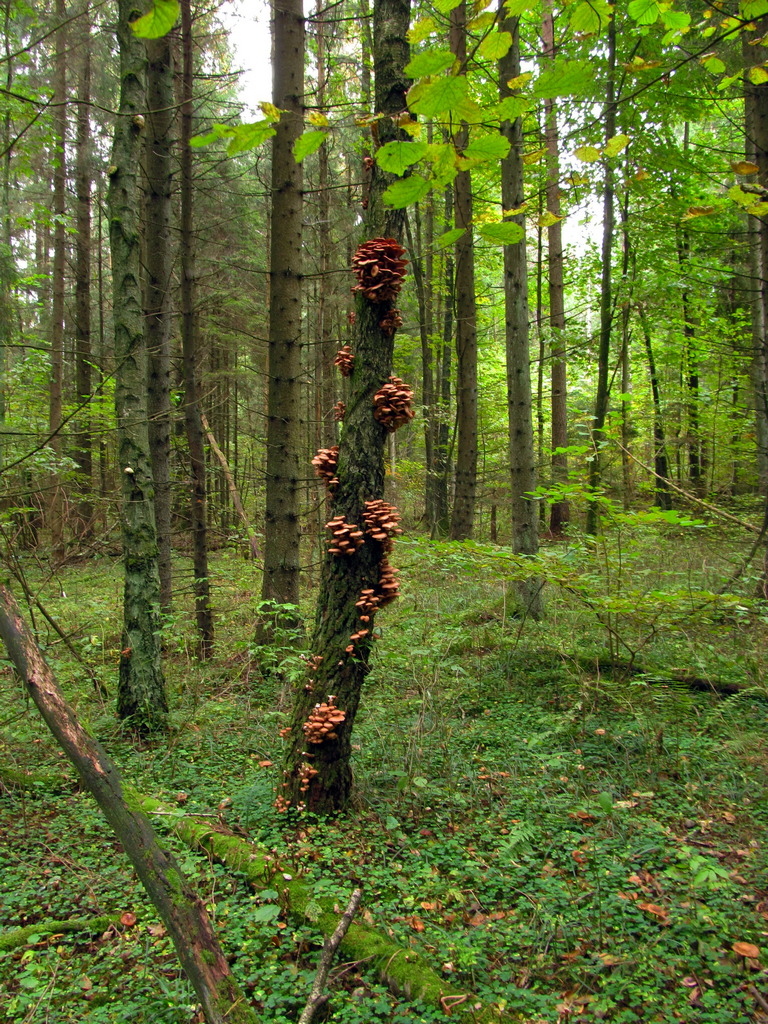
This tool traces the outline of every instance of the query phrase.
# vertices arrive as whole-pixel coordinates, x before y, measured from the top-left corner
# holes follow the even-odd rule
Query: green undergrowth
[[[768,696],[764,680],[765,616],[746,581],[721,596],[717,590],[732,570],[727,536],[700,530],[693,543],[676,528],[654,535],[640,527],[591,547],[573,544],[547,550],[538,569],[546,578],[547,616],[537,624],[515,602],[514,576],[524,571],[501,549],[404,541],[397,548],[404,595],[379,621],[381,634],[353,740],[357,802],[347,816],[328,822],[281,817],[271,808],[292,684],[304,676],[295,638],[285,635],[266,653],[252,643],[258,584],[232,555],[220,555],[214,565],[219,654],[206,666],[195,660],[186,562],[177,564],[180,600],[165,633],[173,728],[166,742],[137,748],[112,715],[119,636],[120,566],[106,559],[62,570],[41,590],[47,610],[58,618],[80,660],[41,622],[41,640],[71,703],[137,789],[175,808],[157,827],[201,892],[239,981],[266,1022],[295,1021],[308,995],[322,940],[310,907],[303,926],[292,921],[274,871],[305,882],[320,903],[343,910],[355,884],[365,889],[360,919],[418,955],[453,988],[470,991],[522,1022],[745,1024],[768,1019],[768,888],[765,829],[768,812]],[[166,935],[91,800],[83,794],[8,670],[4,671],[0,734],[0,786],[0,936],[33,925],[24,945],[0,949],[0,1022],[192,1022],[197,1012]],[[445,1021],[444,1011],[389,992],[364,962],[340,961],[332,973],[328,1019],[349,1024]],[[258,883],[185,847],[170,828],[174,816],[194,812],[267,850],[272,870]],[[104,930],[49,933],[45,922],[117,916]],[[759,947],[759,958],[744,958],[732,949],[740,941]]]

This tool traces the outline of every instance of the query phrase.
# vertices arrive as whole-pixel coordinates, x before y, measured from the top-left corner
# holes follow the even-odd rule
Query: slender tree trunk
[[[609,388],[609,361],[613,314],[612,291],[612,264],[614,233],[614,173],[610,158],[606,158],[604,176],[602,259],[600,306],[600,326],[597,388],[591,434],[592,448],[589,476],[589,484],[591,495],[587,510],[586,532],[590,534],[598,533],[599,511],[596,493],[602,482],[602,449],[605,438],[604,431],[608,410]],[[615,135],[616,106],[615,101],[615,54],[616,38],[615,19],[610,19],[607,36],[608,60],[604,127],[606,142]]]
[[[564,487],[568,479],[568,459],[564,450],[568,445],[567,416],[567,361],[565,331],[564,284],[564,263],[561,221],[559,139],[555,99],[544,99],[545,141],[547,157],[546,207],[553,220],[547,228],[551,370],[551,435],[553,484]],[[554,23],[551,0],[544,0],[543,8],[542,37],[545,55],[549,64],[555,58]],[[563,498],[555,498],[550,509],[550,532],[553,537],[560,537],[570,520],[569,502]]]
[[[180,181],[181,203],[180,228],[182,341],[185,424],[189,448],[192,479],[190,515],[193,539],[193,563],[196,621],[198,633],[198,655],[204,660],[212,654],[214,639],[213,615],[211,606],[208,561],[206,472],[204,439],[197,383],[197,320],[195,307],[196,287],[195,250],[193,215],[193,179],[192,150],[189,143],[192,133],[193,103],[193,56],[190,0],[181,0],[182,64],[182,89],[180,151]]]
[[[75,342],[77,403],[83,406],[78,416],[75,455],[79,473],[78,532],[82,535],[91,534],[93,517],[92,480],[92,441],[88,403],[91,396],[91,263],[92,259],[91,214],[92,168],[90,118],[91,70],[91,19],[90,4],[88,0],[79,20],[79,37],[78,44],[80,67],[77,114],[76,166],[77,230],[75,242]]]
[[[509,218],[521,227],[524,236],[520,242],[504,247],[506,361],[513,552],[534,557],[538,551],[538,525],[537,503],[531,496],[536,485],[530,370],[527,254],[524,215]],[[501,165],[501,197],[503,210],[519,209],[524,203],[523,174],[523,133],[522,117],[502,123],[502,133],[511,143],[510,152]],[[504,30],[512,35],[512,45],[506,56],[499,62],[500,100],[514,94],[506,83],[520,75],[519,18],[505,18],[504,0],[500,0],[500,15]],[[542,582],[535,577],[518,582],[518,594],[526,612],[538,620],[542,612]]]
[[[478,437],[477,340],[474,253],[472,180],[470,170],[459,170],[454,183],[455,224],[465,232],[456,242],[455,299],[457,367],[456,373],[457,445],[455,464],[455,491],[453,513],[451,521],[451,540],[465,540],[473,535],[477,482]],[[450,34],[451,48],[460,66],[464,67],[467,58],[466,1],[462,1],[450,14]],[[453,140],[459,152],[467,147],[468,127],[464,123]]]
[[[98,743],[85,731],[64,698],[54,676],[22,619],[15,601],[5,587],[0,586],[0,634],[17,671],[46,724],[77,772],[82,784],[94,797],[168,930],[181,964],[201,1004],[207,1024],[256,1024],[257,1018],[233,978],[201,899],[191,888],[171,853],[161,847],[146,815],[137,809],[135,795],[123,784],[117,769]]]
[[[136,12],[132,0],[119,0],[117,32],[120,52],[120,98],[112,151],[108,197],[113,290],[114,347],[116,368],[115,391],[119,466],[122,478],[122,524],[125,573],[123,638],[119,666],[118,715],[141,734],[165,730],[167,707],[159,641],[159,576],[147,415],[147,357],[144,339],[138,216],[140,211],[139,172],[145,105],[146,57],[144,45],[133,37],[129,24]]]
[[[668,483],[669,470],[665,444],[664,426],[658,377],[652,345],[652,337],[642,303],[638,307],[638,314],[646,348],[652,394],[654,414],[653,425],[655,478],[654,483],[654,504],[661,509],[668,510],[672,507],[671,495]]]
[[[437,425],[434,449],[434,490],[435,518],[431,533],[433,539],[447,536],[450,529],[449,504],[449,481],[451,473],[451,401],[452,357],[454,345],[453,320],[455,269],[454,261],[449,251],[445,253],[443,273],[444,281],[444,296],[441,351],[439,363],[439,389],[436,393],[437,402]],[[445,223],[450,224],[453,218],[453,191],[448,187],[445,192]]]
[[[64,0],[56,0],[55,17],[60,26],[56,32],[56,44],[54,60],[54,111],[53,115],[55,144],[53,179],[54,252],[52,272],[53,282],[51,336],[51,374],[49,392],[49,429],[52,436],[50,446],[58,461],[62,453],[62,440],[59,432],[62,425],[63,395],[63,372],[66,239],[66,130],[67,124],[66,101],[66,76],[67,42],[66,11]],[[49,513],[52,549],[55,557],[63,556],[63,498],[58,468],[50,476]]]
[[[301,165],[294,160],[293,144],[303,131],[305,27],[301,0],[274,0],[273,35],[273,103],[283,111],[272,146],[272,201],[271,216],[269,362],[264,573],[261,601],[293,606],[289,617],[297,621],[300,574],[300,529],[299,506],[302,472],[299,466],[303,426],[301,421],[302,247],[303,178]],[[261,626],[262,642],[268,638]]]
[[[331,198],[329,156],[329,146],[325,141],[318,152],[319,256],[320,272],[318,306],[317,311],[319,327],[315,344],[315,377],[317,420],[315,435],[315,447],[329,447],[337,442],[338,426],[334,416],[334,393],[333,360],[335,354],[333,339],[333,278],[331,274],[332,247],[331,228]],[[330,72],[327,55],[329,29],[323,1],[319,1],[316,16],[317,64],[317,104],[319,111],[325,112],[327,104],[327,82]]]
[[[171,234],[172,174],[171,155],[171,127],[174,109],[173,68],[170,37],[166,35],[160,39],[147,41],[148,67],[147,98],[146,189],[144,228],[144,264],[146,273],[145,316],[144,326],[148,356],[149,377],[148,386],[149,435],[155,493],[154,501],[158,543],[158,560],[160,583],[160,608],[166,614],[172,609],[170,440],[171,424],[170,373],[171,298],[170,293],[172,265]]]
[[[324,560],[310,664],[311,678],[296,694],[289,735],[283,787],[276,805],[282,810],[289,806],[324,813],[346,806],[351,793],[351,735],[368,668],[376,607],[396,594],[396,583],[386,555],[392,544],[375,538],[362,516],[383,498],[387,427],[374,417],[374,398],[385,385],[390,385],[396,321],[395,292],[378,299],[358,291],[356,305],[356,344],[351,367],[349,398],[332,489],[334,537]],[[391,116],[405,110],[405,94],[409,84],[402,71],[408,59],[407,32],[410,14],[408,0],[376,0],[374,7],[374,36],[375,110],[384,116],[379,121],[379,144],[405,137]],[[376,252],[397,253],[395,241],[404,234],[404,211],[385,211],[381,196],[391,179],[374,164],[365,224],[367,239]],[[362,545],[345,556],[337,545],[340,533],[357,538]],[[320,735],[321,722],[333,726]],[[394,512],[384,514],[389,523]]]
[[[620,206],[622,233],[622,284],[625,290],[621,306],[622,337],[621,360],[621,423],[622,453],[623,505],[626,510],[630,508],[634,494],[634,465],[631,455],[631,443],[633,435],[631,398],[632,382],[630,353],[631,345],[631,320],[632,298],[635,280],[635,265],[631,260],[629,232],[629,190],[625,189],[624,199]]]

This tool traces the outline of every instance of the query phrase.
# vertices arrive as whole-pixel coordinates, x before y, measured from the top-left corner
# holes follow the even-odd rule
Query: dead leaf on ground
[[[166,931],[165,926],[161,923],[147,925],[147,930],[149,934],[156,938],[161,938],[166,935]]]
[[[669,913],[668,909],[660,905],[648,902],[638,902],[637,906],[658,919],[661,924],[669,924]]]

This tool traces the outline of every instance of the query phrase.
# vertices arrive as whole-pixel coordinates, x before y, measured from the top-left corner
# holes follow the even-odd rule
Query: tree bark
[[[664,510],[672,509],[672,503],[668,479],[669,470],[665,442],[664,426],[658,377],[653,350],[651,333],[643,307],[639,304],[638,313],[645,344],[651,385],[654,414],[653,425],[654,453],[654,504]]]
[[[76,391],[77,403],[81,406],[76,427],[75,456],[79,474],[78,533],[87,537],[92,531],[93,521],[92,476],[92,439],[90,425],[89,401],[91,396],[91,264],[92,254],[91,221],[92,166],[90,118],[91,80],[91,20],[90,1],[86,0],[85,8],[80,16],[78,45],[79,71],[76,154],[76,216],[77,230],[75,242],[75,329]]]
[[[173,69],[170,38],[167,34],[158,40],[146,40],[148,63],[147,96],[147,131],[145,165],[146,187],[144,226],[144,264],[146,276],[144,331],[148,357],[148,395],[149,435],[154,485],[154,502],[158,544],[158,563],[160,583],[160,609],[168,614],[172,607],[171,545],[171,491],[170,468],[171,444],[170,350],[172,249],[171,244],[171,205],[172,201],[171,128],[174,110]]]
[[[56,0],[55,16],[59,26],[57,30],[54,61],[54,111],[53,115],[54,133],[53,195],[52,212],[54,219],[54,246],[52,276],[51,371],[49,393],[49,429],[51,436],[50,446],[57,462],[62,453],[61,429],[63,404],[63,366],[65,298],[66,228],[66,130],[67,126],[66,89],[67,34],[65,0]],[[51,473],[48,511],[53,557],[62,557],[64,540],[63,499],[58,467]]]
[[[536,486],[536,481],[530,372],[527,243],[524,233],[521,242],[504,247],[505,326],[507,391],[513,552],[533,558],[538,552],[538,522],[537,503],[531,496]],[[501,126],[502,134],[511,142],[511,148],[501,167],[501,197],[503,210],[519,209],[524,203],[523,174],[523,135],[522,116]],[[506,83],[520,75],[519,17],[505,18],[503,0],[499,1],[503,29],[512,35],[512,45],[506,56],[499,62],[500,100],[514,94]],[[542,614],[542,580],[533,577],[518,582],[517,591],[525,612],[537,620]],[[525,231],[524,214],[509,218]]]
[[[614,208],[614,173],[610,158],[605,158],[603,206],[603,231],[601,261],[600,324],[597,389],[591,432],[592,448],[589,475],[590,498],[587,509],[586,531],[590,534],[598,533],[599,519],[597,492],[602,480],[602,452],[609,397],[609,364],[613,314],[612,291],[612,265],[615,215]],[[604,114],[604,129],[606,142],[615,135],[616,114],[615,91],[615,56],[616,38],[615,19],[609,21],[607,39],[607,61],[606,102]]]
[[[192,480],[190,499],[190,518],[192,527],[195,609],[198,638],[198,656],[204,661],[213,653],[214,627],[210,596],[207,530],[207,492],[205,450],[197,381],[197,336],[195,247],[193,213],[193,180],[192,149],[189,143],[192,134],[193,102],[193,62],[190,0],[181,0],[182,66],[182,89],[180,145],[180,182],[181,204],[180,224],[182,343],[184,394],[184,416],[189,449]]]
[[[452,540],[463,540],[473,537],[477,482],[478,432],[477,347],[472,180],[470,170],[459,170],[454,181],[454,211],[456,228],[464,228],[464,233],[457,241],[455,251],[455,300],[457,365],[456,370],[457,444],[455,463],[455,493],[450,535]],[[450,12],[450,44],[457,61],[463,70],[467,60],[466,1],[462,0],[458,7]],[[467,145],[469,129],[463,123],[453,141],[460,153]]]
[[[293,145],[303,131],[305,27],[302,0],[273,0],[273,103],[283,111],[272,144],[272,186],[269,317],[269,370],[267,408],[267,445],[264,561],[261,600],[293,607],[289,617],[298,622],[300,567],[300,533],[299,504],[302,473],[299,466],[303,426],[301,409],[302,257],[303,166],[293,158]],[[267,642],[269,613],[259,628],[259,642]]]
[[[361,547],[350,557],[327,552],[324,560],[312,643],[311,678],[296,694],[289,734],[283,786],[276,806],[325,813],[345,807],[352,792],[351,735],[369,665],[375,610],[370,612],[364,627],[358,605],[364,590],[378,591],[387,567],[384,545],[368,535]],[[391,376],[395,332],[382,327],[382,322],[394,308],[394,299],[376,303],[358,291],[356,303],[356,341],[344,427],[340,441],[332,508],[334,516],[344,516],[348,525],[361,524],[366,502],[383,498],[386,427],[374,418],[373,398]],[[407,33],[410,9],[407,0],[375,0],[374,15],[375,110],[383,116],[378,123],[378,143],[382,144],[405,137],[390,115],[404,111],[408,83],[402,71],[408,59]],[[404,232],[405,212],[385,210],[382,194],[392,177],[373,165],[365,225],[367,240],[383,236],[400,240]],[[331,735],[320,742],[310,742],[305,728],[316,704],[334,704],[344,716]]]
[[[135,39],[128,24],[138,13],[131,0],[119,0],[117,32],[120,52],[120,98],[111,159],[108,201],[113,288],[114,349],[116,366],[115,389],[119,467],[122,479],[122,536],[125,567],[124,620],[118,684],[118,715],[141,734],[165,730],[167,708],[159,642],[159,576],[147,416],[147,355],[144,341],[138,216],[140,205],[138,173],[145,111],[146,52],[143,43]]]
[[[135,795],[123,785],[118,770],[99,745],[83,728],[63,696],[51,670],[44,660],[9,591],[0,585],[0,633],[16,670],[49,729],[75,768],[85,788],[92,794],[117,837],[169,933],[182,966],[201,1003],[208,1024],[256,1024],[257,1019],[235,982],[217,940],[203,902],[191,888],[171,853],[162,849],[146,816],[138,807]]]
[[[551,436],[553,481],[556,486],[565,486],[568,479],[568,458],[564,450],[568,445],[567,418],[567,363],[565,331],[564,288],[564,263],[561,221],[559,147],[556,104],[554,99],[544,99],[545,142],[547,153],[546,207],[556,220],[547,227],[547,260],[549,280],[549,307],[551,370]],[[561,536],[570,520],[569,502],[563,498],[555,498],[550,509],[550,532],[553,537]],[[542,30],[544,52],[548,62],[554,61],[556,53],[554,39],[554,19],[550,0],[544,0]]]

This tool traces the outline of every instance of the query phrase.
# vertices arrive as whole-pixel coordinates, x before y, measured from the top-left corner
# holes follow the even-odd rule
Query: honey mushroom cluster
[[[347,344],[338,351],[334,359],[334,365],[337,366],[342,376],[347,377],[352,373],[354,362],[354,354],[352,353],[350,345]]]
[[[355,644],[369,634],[370,630],[366,628],[357,631],[350,635],[350,642],[345,649],[345,653],[352,653],[354,650]]]
[[[386,314],[379,323],[381,329],[387,336],[391,336],[404,324],[400,310],[393,308]]]
[[[339,452],[339,446],[336,445],[329,448],[320,448],[311,462],[315,470],[316,475],[325,481],[327,487],[332,488],[338,485],[339,481],[336,475]]]
[[[333,406],[333,414],[335,422],[343,422],[346,414],[346,405],[341,399]]]
[[[285,797],[279,794],[274,801],[274,806],[278,813],[286,813],[290,806],[290,800]]]
[[[389,380],[375,395],[373,400],[374,408],[374,418],[392,432],[415,417],[412,406],[413,398],[412,389],[399,378],[391,375]]]
[[[378,607],[383,607],[395,600],[399,595],[399,583],[397,579],[397,571],[391,565],[385,554],[380,563],[380,577],[377,589],[379,592],[379,603]]]
[[[364,623],[369,623],[372,616],[381,605],[381,597],[377,594],[373,588],[363,589],[359,600],[355,603],[358,610],[360,621]]]
[[[365,502],[365,507],[362,515],[365,525],[365,531],[375,540],[382,544],[385,551],[392,551],[395,536],[401,535],[403,531],[399,526],[400,514],[396,507],[381,499],[377,499]]]
[[[338,735],[336,731],[337,727],[345,721],[346,716],[344,711],[335,706],[335,696],[330,695],[327,702],[315,705],[307,720],[302,727],[308,743],[315,744],[321,744],[327,739],[337,739]]]
[[[299,789],[301,793],[306,793],[309,789],[311,779],[318,774],[318,770],[308,763],[304,762],[300,765],[298,777],[300,784]]]
[[[355,524],[349,524],[343,515],[333,518],[325,524],[327,529],[331,531],[332,537],[329,541],[328,552],[334,555],[352,555],[364,544],[364,534]]]
[[[395,299],[401,288],[406,270],[407,261],[402,258],[406,251],[394,238],[376,238],[363,243],[357,249],[352,261],[352,269],[358,281],[352,291],[359,291],[372,303],[379,304]]]
[[[302,654],[300,657],[307,665],[309,671],[312,675],[316,674],[323,659],[323,655],[318,655],[306,656]],[[306,692],[312,692],[315,682],[315,678],[309,678],[304,688]]]

